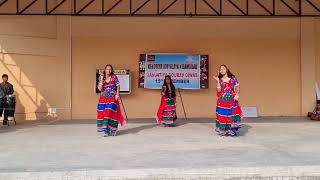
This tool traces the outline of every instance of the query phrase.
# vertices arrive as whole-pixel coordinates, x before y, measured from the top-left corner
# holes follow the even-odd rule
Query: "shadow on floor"
[[[0,125],[0,133],[4,133],[16,131],[16,130],[25,128],[29,128],[41,125],[65,125],[88,124],[92,124],[92,125],[96,124],[96,119],[82,119],[80,120],[43,120],[27,121],[23,120],[17,121],[17,125],[13,125],[13,123],[9,126],[4,126]],[[247,133],[250,128],[253,127],[248,124],[253,123],[320,123],[320,121],[312,121],[305,117],[260,117],[258,118],[244,118],[242,121],[243,125],[240,131],[240,136]],[[136,133],[142,130],[158,126],[154,118],[141,118],[139,119],[129,119],[128,124],[146,124],[139,127],[134,128],[125,130],[119,134],[129,134]],[[188,118],[190,119],[179,118],[176,123],[176,127],[185,125],[189,123],[201,123],[214,124],[214,118]]]

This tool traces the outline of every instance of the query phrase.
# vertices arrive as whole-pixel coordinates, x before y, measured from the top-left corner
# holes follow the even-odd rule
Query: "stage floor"
[[[91,170],[97,176],[98,172],[102,173],[100,177],[109,177],[107,174],[116,176],[117,172],[121,174],[125,172],[134,174],[136,171],[142,177],[158,172],[164,176],[168,173],[197,172],[215,170],[219,169],[223,171],[233,167],[235,172],[242,171],[247,168],[248,172],[259,174],[263,173],[268,174],[267,168],[293,168],[291,173],[298,173],[295,169],[305,168],[304,175],[318,173],[320,178],[320,122],[308,120],[307,118],[281,117],[266,117],[262,118],[244,119],[242,128],[238,137],[221,137],[214,134],[213,129],[214,124],[208,119],[192,119],[188,121],[180,119],[177,127],[160,127],[149,119],[135,120],[129,121],[127,127],[122,127],[116,137],[102,137],[96,130],[95,120],[79,120],[19,122],[16,126],[0,126],[0,179],[26,179],[31,178],[32,173],[42,174],[56,172],[70,173],[75,172],[86,172],[87,177]],[[274,172],[269,169],[270,175]],[[50,174],[58,177],[58,175]]]

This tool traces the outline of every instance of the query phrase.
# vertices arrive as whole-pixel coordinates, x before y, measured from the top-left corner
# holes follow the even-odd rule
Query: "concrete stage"
[[[127,127],[121,127],[117,137],[103,137],[96,132],[96,120],[18,121],[18,126],[0,126],[0,180],[23,179],[29,180],[48,179],[93,179],[237,179],[241,178],[250,179],[266,179],[283,177],[287,179],[320,179],[320,122],[309,120],[305,118],[283,117],[265,117],[261,118],[244,119],[242,128],[239,137],[219,137],[213,131],[213,124],[210,119],[191,119],[187,122],[183,119],[178,120],[178,126],[165,128],[157,126],[152,119],[142,119],[130,120]]]

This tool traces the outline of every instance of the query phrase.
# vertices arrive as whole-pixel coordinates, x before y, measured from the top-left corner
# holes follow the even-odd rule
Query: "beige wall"
[[[228,18],[224,19],[170,18],[116,18],[82,17],[29,17],[0,16],[0,37],[1,57],[0,72],[8,73],[17,91],[18,97],[18,106],[17,111],[20,118],[34,119],[46,117],[49,107],[58,108],[58,118],[69,119],[94,119],[96,115],[96,107],[98,96],[94,92],[95,68],[101,68],[108,63],[114,64],[115,68],[123,68],[132,70],[132,94],[122,96],[129,118],[154,118],[160,99],[158,90],[137,89],[138,65],[138,56],[142,53],[158,52],[181,53],[197,53],[210,55],[210,77],[215,74],[219,65],[223,63],[228,64],[238,77],[241,84],[241,105],[246,106],[257,106],[260,116],[276,116],[280,115],[297,116],[303,115],[301,62],[301,23],[299,18],[245,19]],[[188,117],[214,117],[215,103],[216,99],[213,80],[210,79],[210,90],[201,90],[197,91],[183,90],[182,94]],[[319,20],[315,20],[315,34],[316,40],[315,47],[319,50],[320,34],[319,30],[320,25]],[[316,66],[313,71],[319,82],[319,51],[314,52]],[[182,109],[180,100],[178,100],[178,113],[182,117]],[[315,103],[310,100],[305,102],[309,105]]]
[[[71,90],[70,79],[71,81],[70,68],[70,17],[22,17],[10,17],[2,16],[0,19],[0,73],[7,73],[9,76],[9,80],[14,86],[17,97],[17,107],[16,111],[18,119],[36,119],[53,118],[47,115],[49,107],[59,108],[58,116],[61,118],[70,118],[71,113],[70,109],[71,105],[70,94]]]
[[[97,101],[97,96],[93,94],[93,84],[92,79],[95,69],[103,67],[106,63],[112,63],[117,68],[125,68],[133,71],[133,81],[132,94],[124,97],[124,102],[127,108],[128,116],[132,118],[143,117],[154,117],[160,99],[158,90],[137,89],[138,65],[138,56],[142,53],[158,52],[183,53],[197,53],[210,55],[211,76],[217,71],[218,65],[224,63],[228,64],[237,75],[241,83],[241,103],[246,106],[257,106],[260,114],[265,116],[280,115],[287,115],[291,116],[300,115],[301,107],[300,83],[299,19],[240,19],[192,19],[159,19],[137,18],[130,19],[120,18],[113,19],[81,18],[73,18],[73,97],[73,118],[92,118],[95,113],[95,108]],[[182,91],[188,117],[209,117],[214,115],[215,95],[214,82],[210,81],[211,86],[209,90],[191,91]],[[178,101],[179,114],[182,115],[181,105]],[[85,106],[90,107],[87,111],[83,110]]]
[[[316,29],[316,79],[320,87],[320,19],[318,18],[317,18],[315,23]]]
[[[316,71],[316,31],[315,20],[312,18],[301,18],[301,33],[300,38],[301,44],[300,42],[301,52],[301,87],[302,109],[302,114],[306,114],[312,109],[315,107],[315,103],[316,97],[315,93]]]

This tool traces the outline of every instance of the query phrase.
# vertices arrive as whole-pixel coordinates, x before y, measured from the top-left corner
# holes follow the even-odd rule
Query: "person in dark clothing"
[[[176,106],[176,96],[175,89],[176,89],[171,78],[171,76],[167,75],[166,77],[165,75],[164,83],[162,87],[161,95],[162,95],[160,106],[159,106],[157,114],[157,120],[158,124],[162,124],[166,127],[172,127],[176,126],[174,124],[177,119]]]
[[[4,118],[3,125],[7,125],[8,117],[8,116],[12,110],[11,111],[8,107],[7,99],[8,95],[12,95],[14,92],[13,86],[12,84],[8,82],[8,76],[7,74],[3,74],[2,77],[2,83],[0,83],[0,116],[1,118],[3,113],[4,114]]]

